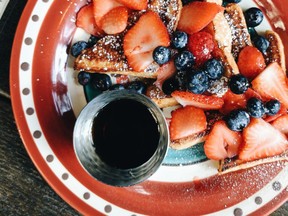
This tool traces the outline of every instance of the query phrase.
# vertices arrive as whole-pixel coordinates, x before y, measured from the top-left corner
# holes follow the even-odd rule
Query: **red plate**
[[[116,215],[202,215],[206,214],[221,215],[260,215],[269,214],[287,200],[288,168],[285,163],[273,163],[263,165],[250,169],[219,176],[215,175],[208,178],[201,178],[197,180],[189,177],[195,175],[186,168],[176,167],[166,167],[161,170],[167,172],[167,179],[153,179],[132,187],[118,188],[105,185],[95,180],[85,172],[78,162],[73,151],[72,136],[75,120],[74,111],[80,108],[71,100],[73,89],[73,73],[69,72],[68,50],[76,29],[75,24],[75,14],[85,2],[81,0],[56,1],[48,0],[37,1],[29,0],[20,20],[13,47],[11,66],[11,78],[10,82],[14,113],[19,130],[26,148],[35,165],[50,185],[64,200],[81,213],[85,215],[97,215],[101,214]],[[280,35],[284,43],[286,53],[288,54],[288,36],[286,32],[288,25],[288,15],[286,9],[288,5],[288,1],[278,0],[271,1],[257,0],[256,2],[266,15],[272,26]],[[242,4],[243,8],[256,4],[247,0]],[[180,178],[170,179],[174,174],[180,172]],[[190,165],[192,170],[199,165]],[[78,103],[82,103],[84,99],[80,97]]]

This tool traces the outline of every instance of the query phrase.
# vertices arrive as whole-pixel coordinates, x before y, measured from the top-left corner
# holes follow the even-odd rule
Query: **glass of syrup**
[[[144,181],[154,174],[161,165],[166,154],[169,143],[169,132],[166,120],[162,112],[154,102],[144,95],[134,92],[126,90],[117,90],[103,93],[95,98],[86,105],[78,117],[74,129],[73,140],[75,153],[80,163],[88,173],[101,182],[114,186],[130,186]]]

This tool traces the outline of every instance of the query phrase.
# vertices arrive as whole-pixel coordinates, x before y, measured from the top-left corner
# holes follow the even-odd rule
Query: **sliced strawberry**
[[[123,6],[122,4],[115,0],[93,0],[93,10],[95,21],[98,26],[102,25],[101,24],[100,22],[104,15],[108,13],[108,12],[114,8],[121,6]]]
[[[198,32],[208,25],[214,18],[215,17],[217,13],[221,12],[225,9],[224,8],[214,3],[204,2],[195,1],[183,7],[181,13],[177,28],[182,31],[187,32],[185,33],[192,34]]]
[[[164,64],[158,69],[157,74],[157,80],[153,83],[160,89],[162,89],[162,85],[164,81],[168,79],[174,75],[176,71],[176,66],[175,68],[174,60],[170,60],[170,61],[165,64]]]
[[[264,71],[259,74],[251,83],[252,83],[252,88],[256,91],[264,98],[276,99],[280,101],[287,109],[288,107],[288,87],[286,82],[286,78],[285,74],[279,64],[275,62],[267,66]]]
[[[285,151],[288,147],[288,143],[285,135],[279,131],[274,127],[270,124],[260,118],[253,118],[250,123],[243,131],[243,145],[240,150],[239,159],[245,161],[250,161],[264,158],[280,154]]]
[[[152,54],[154,49],[158,46],[169,46],[170,40],[168,32],[165,26],[159,16],[155,12],[149,11],[140,17],[137,23],[125,34],[124,39],[123,45],[124,53],[128,60],[129,65],[136,71],[143,71],[147,66],[153,62]]]
[[[212,58],[212,53],[214,49],[215,45],[215,43],[211,34],[207,32],[197,32],[189,36],[187,48],[194,56],[195,58],[196,65],[201,66],[203,63]]]
[[[146,9],[148,5],[148,1],[146,0],[117,0],[117,1],[131,9],[136,10],[144,10]]]
[[[171,94],[178,102],[183,106],[192,106],[207,110],[216,110],[220,109],[223,105],[224,104],[224,100],[221,98],[215,96],[211,96],[199,94],[195,94],[190,92],[182,91],[175,91]]]
[[[121,32],[125,30],[127,26],[128,14],[128,9],[124,6],[120,6],[110,10],[110,11],[103,16],[100,22],[100,26],[105,33],[110,34],[116,34]]]
[[[185,106],[187,107],[182,107],[175,110],[171,113],[172,116],[171,121],[169,126],[170,136],[171,140],[174,140],[186,137],[193,134],[198,133],[205,130],[207,126],[206,117],[204,112],[202,109],[196,108],[192,106]]]
[[[287,110],[285,106],[281,104],[280,111],[279,109],[278,113],[272,116],[266,115],[263,119],[267,122],[271,122],[279,118],[279,117],[284,115],[287,114]]]
[[[288,114],[285,114],[281,116],[274,121],[272,122],[272,126],[273,126],[281,132],[286,135],[288,135]]]
[[[84,30],[88,33],[96,36],[100,36],[104,34],[104,33],[96,24],[93,13],[93,6],[94,5],[90,4],[82,7],[77,14],[76,21],[76,26],[83,29]]]
[[[254,78],[266,68],[265,60],[262,54],[256,47],[250,46],[245,46],[247,47],[243,48],[239,54],[238,60],[237,63],[240,73],[249,79],[253,79]]]
[[[242,137],[240,132],[233,131],[228,128],[223,120],[218,120],[213,126],[204,144],[204,151],[206,155],[209,159],[216,160],[222,160],[226,158],[230,158],[235,156],[237,155],[239,151],[239,147],[242,142]]]

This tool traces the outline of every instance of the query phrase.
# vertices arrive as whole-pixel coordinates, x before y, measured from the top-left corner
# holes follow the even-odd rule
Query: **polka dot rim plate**
[[[253,168],[219,176],[215,175],[216,166],[211,160],[185,166],[163,166],[150,180],[131,187],[117,188],[102,184],[87,174],[79,164],[73,151],[72,134],[75,121],[75,110],[80,109],[86,102],[82,91],[75,81],[75,75],[71,69],[71,61],[68,57],[69,46],[77,34],[75,26],[75,16],[80,7],[84,5],[87,1],[81,0],[54,1],[50,0],[29,0],[23,13],[16,33],[12,52],[10,84],[14,114],[19,131],[28,153],[39,171],[55,191],[70,205],[84,215],[238,215],[268,215],[288,199],[288,164],[277,162],[258,166]],[[288,5],[288,1],[273,0],[267,1],[259,0],[255,1],[245,1],[244,8],[256,4],[262,8],[271,26],[278,32],[282,39],[287,53],[288,41],[286,30],[288,23],[288,15],[284,8]]]

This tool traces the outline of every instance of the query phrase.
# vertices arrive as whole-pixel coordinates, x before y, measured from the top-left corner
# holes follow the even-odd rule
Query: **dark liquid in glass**
[[[112,102],[107,105],[98,113],[93,122],[93,130],[92,128],[94,146],[96,152],[103,161],[110,166],[122,169],[135,168],[149,160],[157,148],[160,136],[158,126],[158,124],[149,109],[141,103],[130,99],[120,99]]]

